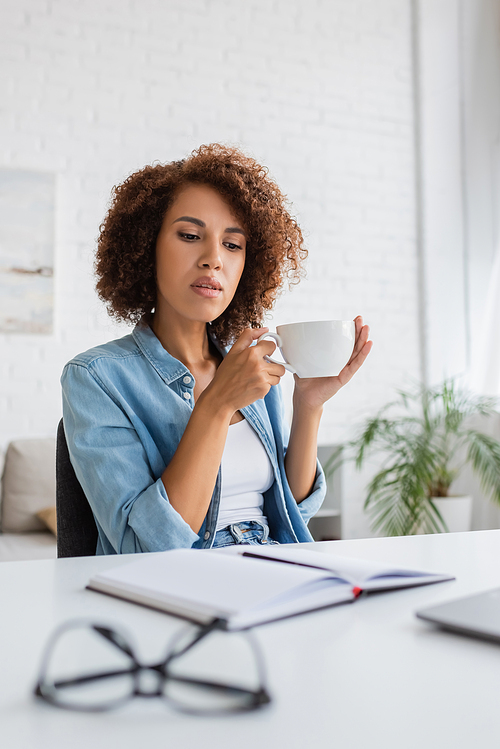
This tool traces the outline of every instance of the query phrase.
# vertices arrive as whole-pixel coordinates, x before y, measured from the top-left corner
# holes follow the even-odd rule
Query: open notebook
[[[225,629],[237,630],[354,600],[363,592],[377,591],[422,585],[454,579],[451,575],[430,573],[288,547],[247,546],[232,547],[233,554],[223,550],[205,550],[185,549],[140,555],[132,562],[95,575],[89,580],[88,588],[148,606],[204,624],[218,618]]]

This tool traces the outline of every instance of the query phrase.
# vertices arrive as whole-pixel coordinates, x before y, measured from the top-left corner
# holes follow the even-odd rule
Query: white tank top
[[[263,514],[263,493],[270,488],[274,480],[274,476],[271,464],[261,440],[247,421],[244,419],[229,426],[227,437],[221,463],[222,479],[221,497],[218,521],[216,531],[234,523],[255,520],[267,523],[267,519]]]

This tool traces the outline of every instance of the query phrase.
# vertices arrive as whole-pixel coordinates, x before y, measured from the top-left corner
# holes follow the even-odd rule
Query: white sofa
[[[0,503],[0,562],[7,561],[52,558],[56,557],[56,534],[48,530],[48,526],[55,528],[56,483],[55,478],[55,438],[18,439],[10,443],[7,450],[1,484],[2,488]],[[327,498],[323,509],[311,520],[310,529],[316,540],[330,539],[340,537],[340,513]],[[320,455],[320,459],[328,457],[332,447],[319,449],[327,452]],[[338,487],[333,485],[328,487],[334,496],[338,493]]]
[[[52,558],[56,557],[56,535],[48,528],[55,528],[55,438],[19,439],[10,443],[7,450],[1,483],[2,487],[0,503],[0,562],[7,561]]]

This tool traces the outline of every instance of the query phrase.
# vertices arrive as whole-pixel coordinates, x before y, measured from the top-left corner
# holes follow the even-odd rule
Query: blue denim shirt
[[[92,349],[77,356],[65,366],[62,376],[64,426],[72,464],[94,513],[99,535],[96,554],[147,552],[187,547],[206,548],[212,545],[216,529],[221,490],[221,473],[220,468],[209,508],[199,533],[195,533],[170,503],[161,476],[176,450],[194,407],[194,377],[186,367],[166,351],[149,326],[141,323],[127,336]],[[242,413],[261,439],[271,462],[275,480],[264,496],[264,511],[270,527],[270,536],[281,543],[312,541],[306,522],[320,507],[325,495],[325,480],[319,463],[312,493],[297,506],[289,487],[284,468],[287,438],[280,387],[275,385],[264,398],[243,409]]]

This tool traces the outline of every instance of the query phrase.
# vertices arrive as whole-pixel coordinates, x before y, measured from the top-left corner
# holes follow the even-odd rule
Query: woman
[[[145,167],[118,186],[100,233],[96,263],[98,293],[116,318],[137,323],[132,334],[81,354],[67,364],[62,375],[64,425],[72,463],[94,513],[99,534],[97,554],[155,551],[173,548],[222,546],[235,543],[286,543],[311,540],[306,521],[319,509],[325,493],[324,478],[316,458],[316,440],[323,404],[349,380],[369,354],[368,328],[356,317],[356,342],[351,360],[338,377],[295,380],[293,421],[288,441],[283,420],[279,382],[286,369],[265,359],[276,347],[270,340],[255,341],[269,329],[261,327],[264,312],[270,309],[287,276],[297,281],[305,254],[301,230],[285,208],[283,195],[262,167],[236,149],[215,144],[202,147],[181,162]]]

